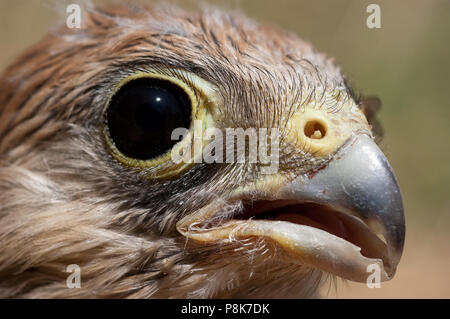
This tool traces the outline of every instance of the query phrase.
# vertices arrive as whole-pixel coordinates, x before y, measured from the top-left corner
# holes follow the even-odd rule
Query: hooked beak
[[[241,201],[243,207],[227,220],[220,219],[220,223],[210,223],[220,211],[221,207],[207,207],[196,215],[184,217],[177,225],[178,230],[186,237],[203,242],[231,241],[235,238],[261,237],[271,239],[284,249],[291,261],[310,266],[352,281],[365,282],[370,274],[369,266],[374,264],[379,267],[382,281],[391,279],[394,275],[402,253],[405,235],[405,224],[402,197],[393,172],[386,158],[376,144],[369,136],[362,134],[353,138],[341,148],[327,166],[307,176],[302,176],[281,185],[275,193],[265,192],[264,196],[255,200],[253,195],[242,193],[235,196],[232,200]]]

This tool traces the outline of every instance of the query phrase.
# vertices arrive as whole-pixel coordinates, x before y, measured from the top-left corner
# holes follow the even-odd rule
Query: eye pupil
[[[164,114],[153,108],[151,104],[141,104],[137,109],[135,118],[136,122],[143,131],[148,132],[156,132],[162,129],[166,120]]]
[[[168,81],[156,79],[146,78],[131,81],[123,86],[112,98],[107,114],[107,123],[111,138],[118,149],[125,155],[132,158],[144,160],[154,158],[168,151],[178,141],[171,141],[171,135],[173,130],[179,127],[189,128],[191,113],[191,103],[189,97],[183,89]]]

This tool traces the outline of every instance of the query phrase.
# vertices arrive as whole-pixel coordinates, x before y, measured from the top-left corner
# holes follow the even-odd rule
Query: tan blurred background
[[[379,289],[368,289],[365,284],[339,283],[338,288],[323,289],[327,296],[334,298],[450,298],[450,129],[450,1],[398,1],[362,0],[335,1],[254,0],[250,1],[211,1],[226,9],[239,9],[257,20],[279,25],[314,43],[317,48],[336,58],[351,82],[360,93],[379,96],[384,103],[380,117],[386,132],[381,145],[390,160],[395,171],[404,196],[407,224],[406,247],[396,276],[391,282],[383,283]],[[66,2],[51,0],[0,0],[0,70],[12,62],[15,56],[28,46],[37,41],[53,26],[64,18]],[[371,2],[381,6],[381,29],[367,29],[366,24],[367,15],[366,9]],[[182,6],[193,7],[197,1],[184,1]]]

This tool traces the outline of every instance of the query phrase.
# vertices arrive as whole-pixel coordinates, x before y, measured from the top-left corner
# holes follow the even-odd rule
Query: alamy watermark
[[[67,288],[72,289],[77,288],[81,288],[81,268],[76,264],[71,264],[66,267],[66,272],[71,274],[67,277],[66,282],[66,284]]]
[[[369,264],[366,269],[366,273],[367,272],[371,274],[367,277],[366,283],[367,287],[371,289],[374,288],[381,288],[381,269],[379,265],[375,263],[371,264]]]
[[[366,13],[370,13],[368,17],[367,16],[366,24],[369,29],[377,29],[381,28],[381,9],[379,5],[377,4],[369,4],[366,9]]]
[[[171,153],[172,162],[179,163],[252,163],[250,164],[259,163],[261,166],[261,174],[273,174],[277,172],[279,167],[279,162],[280,134],[278,128],[241,128],[226,128],[223,130],[215,127],[203,128],[203,122],[200,120],[194,120],[193,132],[186,128],[178,128],[173,131],[171,136],[172,140],[193,140],[193,143],[185,143],[180,147],[173,147]]]
[[[81,9],[80,5],[76,4],[69,4],[66,9],[67,17],[66,22],[66,26],[71,29],[80,29],[81,27],[82,16],[81,13]]]
[[[76,4],[69,4],[66,9],[67,18],[66,23],[67,27],[71,29],[81,29],[82,18],[81,9],[80,5]],[[380,5],[376,4],[369,4],[366,9],[366,12],[369,14],[366,20],[366,24],[367,28],[372,29],[381,29],[381,9]]]

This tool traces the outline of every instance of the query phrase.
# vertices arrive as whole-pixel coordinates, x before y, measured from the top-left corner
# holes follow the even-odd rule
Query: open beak
[[[194,240],[207,243],[254,237],[270,239],[283,248],[290,261],[322,270],[353,281],[365,282],[373,269],[368,266],[375,265],[379,267],[382,281],[391,279],[394,275],[402,253],[405,235],[405,222],[401,194],[393,172],[385,156],[369,136],[362,134],[352,138],[340,149],[326,166],[307,176],[300,176],[279,186],[276,192],[260,192],[265,195],[255,197],[255,192],[242,192],[235,195],[229,202],[236,204],[232,214],[223,214],[223,206],[209,206],[195,214],[184,218],[178,222],[177,229],[185,236]]]

